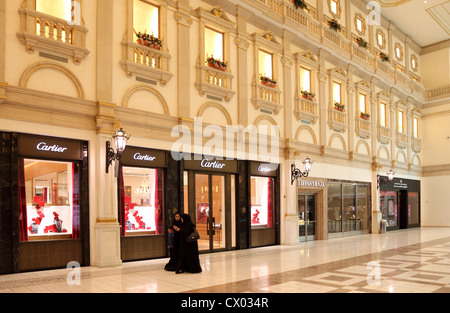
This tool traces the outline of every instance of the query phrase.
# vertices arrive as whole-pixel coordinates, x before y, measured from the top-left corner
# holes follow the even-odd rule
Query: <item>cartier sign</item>
[[[251,175],[255,175],[264,176],[274,177],[278,175],[278,172],[279,164],[273,163],[267,163],[251,162],[250,167],[251,171]]]
[[[40,142],[36,147],[37,150],[42,151],[49,151],[53,152],[62,153],[68,150],[68,148],[66,147],[61,147],[58,145],[57,144],[53,145],[47,145],[47,143],[45,142]]]
[[[200,164],[201,167],[204,168],[221,169],[222,169],[227,165],[225,164],[220,162],[216,160],[217,161],[211,161],[213,162],[206,160],[208,159],[203,159]]]
[[[140,153],[138,152],[134,154],[133,159],[136,160],[142,160],[152,162],[157,158],[153,156],[147,154],[143,155]]]
[[[156,150],[144,148],[137,147],[127,146],[123,153],[121,157],[121,163],[124,165],[136,166],[149,167],[167,167],[167,155],[166,151]]]
[[[53,158],[69,160],[82,160],[82,143],[79,141],[69,139],[50,137],[39,136],[24,134],[18,134],[18,153],[22,156],[44,158]]]
[[[192,155],[194,156],[189,156],[190,159],[185,158],[184,164],[184,168],[187,170],[210,171],[220,172],[235,173],[238,171],[237,161],[233,160],[221,159],[209,156]]]

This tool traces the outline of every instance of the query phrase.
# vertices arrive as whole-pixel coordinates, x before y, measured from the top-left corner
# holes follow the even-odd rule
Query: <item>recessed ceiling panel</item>
[[[450,0],[446,2],[436,6],[429,8],[426,10],[441,27],[450,35]]]

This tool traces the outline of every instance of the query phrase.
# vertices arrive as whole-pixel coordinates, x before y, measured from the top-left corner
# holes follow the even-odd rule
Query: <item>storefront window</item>
[[[397,192],[389,191],[380,191],[380,207],[382,214],[383,219],[387,220],[388,226],[389,227],[393,227],[398,226],[398,213],[397,196]]]
[[[408,195],[408,225],[410,226],[414,226],[419,225],[419,194],[416,192],[409,192]]]
[[[329,182],[328,187],[328,233],[347,232],[364,230],[368,230],[369,214],[369,185],[360,183],[347,183]]]
[[[122,227],[122,236],[139,235],[156,235],[164,233],[163,228],[163,221],[162,206],[163,196],[162,192],[163,188],[163,170],[157,169],[129,167],[122,167],[122,176],[120,180]]]
[[[343,231],[352,231],[356,230],[355,223],[356,219],[355,200],[355,186],[352,184],[343,184],[344,211],[343,218]]]
[[[356,203],[357,207],[356,222],[356,230],[364,230],[368,229],[368,213],[369,193],[369,189],[367,185],[357,185],[356,190],[357,198]]]
[[[251,177],[251,222],[252,228],[269,228],[273,227],[274,189],[274,179],[267,177]]]
[[[21,220],[21,241],[67,239],[71,238],[76,240],[79,236],[79,168],[78,163],[49,161],[29,159],[19,159],[20,212]]]
[[[341,209],[341,184],[329,183],[328,188],[328,233],[340,232],[342,231],[341,224],[342,220]]]

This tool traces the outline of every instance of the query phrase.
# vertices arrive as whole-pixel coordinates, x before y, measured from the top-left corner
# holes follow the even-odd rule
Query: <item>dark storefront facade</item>
[[[279,244],[279,172],[278,165],[238,160],[217,160],[213,157],[193,158],[183,161],[183,204],[184,212],[189,212],[196,224],[201,237],[199,244],[200,252],[208,252],[247,248]]]
[[[66,267],[69,262],[76,262],[82,266],[89,265],[90,260],[89,243],[88,142],[69,139],[12,133],[0,133],[1,142],[0,163],[0,172],[1,182],[0,186],[1,242],[0,250],[1,273],[10,273]]]
[[[401,178],[395,178],[390,182],[385,184],[380,187],[380,210],[382,213],[382,218],[387,221],[387,230],[394,230],[411,228],[416,227],[420,227],[420,181]]]
[[[167,257],[167,226],[172,215],[171,211],[178,211],[178,186],[179,182],[178,163],[168,156],[170,152],[139,147],[127,147],[121,157],[118,184],[119,219],[121,226],[121,255],[122,261],[128,261]]]

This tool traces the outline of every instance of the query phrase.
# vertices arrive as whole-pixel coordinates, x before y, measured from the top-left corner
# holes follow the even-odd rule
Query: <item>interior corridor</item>
[[[412,293],[450,292],[450,228],[416,228],[414,229],[394,231],[378,235],[365,235],[318,241],[303,242],[296,246],[275,246],[244,250],[205,254],[199,255],[203,271],[199,274],[176,274],[162,270],[168,259],[163,259],[124,263],[121,267],[109,268],[81,267],[80,284],[73,284],[73,269],[65,269],[6,275],[0,276],[0,292],[7,293],[173,293],[187,292],[192,293],[267,293],[352,293],[357,292]]]

